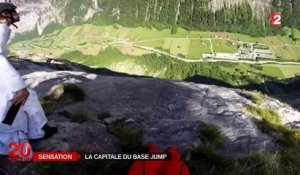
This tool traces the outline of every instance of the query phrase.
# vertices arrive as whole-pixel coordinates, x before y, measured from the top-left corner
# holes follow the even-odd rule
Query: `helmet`
[[[16,11],[16,7],[17,8],[14,4],[6,2],[2,3],[0,3],[0,12],[5,11]]]
[[[16,15],[12,15],[16,13],[16,9],[17,7],[13,4],[9,2],[5,2],[7,1],[0,3],[0,16],[3,17],[4,17],[11,20],[12,21],[12,25],[16,27],[17,28],[18,28],[14,23],[19,21],[20,19],[21,18],[14,16]]]

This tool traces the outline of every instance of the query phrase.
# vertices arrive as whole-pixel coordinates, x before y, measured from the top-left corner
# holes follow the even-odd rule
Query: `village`
[[[250,43],[241,41],[238,39],[237,41],[233,41],[229,39],[229,34],[225,32],[221,32],[214,35],[212,39],[217,39],[226,40],[229,46],[230,45],[234,45],[238,47],[238,51],[235,53],[215,52],[202,54],[202,58],[205,59],[227,60],[241,60],[256,61],[267,60],[271,60],[276,58],[271,51],[267,45],[261,43],[255,42],[257,43]],[[282,47],[287,47],[287,45],[286,45]]]

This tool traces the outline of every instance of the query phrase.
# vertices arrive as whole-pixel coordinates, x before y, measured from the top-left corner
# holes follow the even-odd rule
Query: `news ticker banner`
[[[165,153],[149,154],[124,154],[98,153],[88,153],[80,154],[77,152],[33,152],[32,154],[28,156],[24,155],[13,156],[9,156],[10,161],[22,161],[43,162],[76,162],[80,160],[169,160],[169,155]]]
[[[16,143],[17,142],[13,142],[9,144],[10,154],[9,152],[8,158],[12,161],[22,161],[45,162],[75,162],[81,160],[79,159],[88,160],[167,160],[171,157],[167,155],[169,154],[164,153],[150,154],[119,154],[97,153],[88,153],[80,154],[77,152],[33,152],[31,146],[28,142],[24,142],[20,144]]]

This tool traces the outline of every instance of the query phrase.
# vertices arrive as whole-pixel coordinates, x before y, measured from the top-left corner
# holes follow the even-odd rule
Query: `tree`
[[[177,25],[174,25],[171,30],[171,34],[176,34],[178,32],[178,28]]]

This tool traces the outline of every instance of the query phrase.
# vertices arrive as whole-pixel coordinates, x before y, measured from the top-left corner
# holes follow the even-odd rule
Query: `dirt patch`
[[[134,50],[134,49],[133,45],[129,44],[124,44],[122,49],[121,50],[122,54],[127,55],[131,54]]]
[[[100,51],[101,53],[101,51],[106,49],[108,47],[105,45],[95,45],[91,46],[87,47],[88,48],[81,49],[81,52],[86,55],[91,55],[95,56],[99,54]]]
[[[127,37],[129,34],[130,30],[126,28],[121,28],[123,29],[119,30],[120,32],[118,34],[118,38],[127,38]]]
[[[215,38],[225,38],[223,39],[229,38],[229,33],[225,32],[216,32],[214,35]]]

